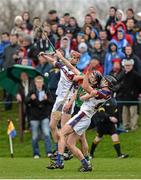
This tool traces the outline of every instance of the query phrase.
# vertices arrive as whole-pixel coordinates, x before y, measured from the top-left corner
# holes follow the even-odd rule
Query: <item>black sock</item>
[[[91,146],[90,154],[92,157],[97,146],[97,144],[93,142]]]
[[[114,144],[114,147],[118,156],[119,156],[123,153],[121,153],[120,143],[116,143],[118,144]]]

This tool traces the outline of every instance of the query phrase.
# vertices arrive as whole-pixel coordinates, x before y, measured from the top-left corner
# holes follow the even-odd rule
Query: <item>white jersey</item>
[[[89,118],[93,118],[92,117],[96,112],[97,111],[96,107],[100,104],[105,102],[106,101],[103,97],[103,99],[97,99],[94,97],[90,98],[89,100],[85,101],[84,102],[81,107],[80,111],[84,112]]]
[[[71,97],[72,97],[72,96],[74,92],[74,87],[72,87],[72,85],[73,84],[72,80],[74,76],[74,73],[65,66],[59,62],[57,62],[56,67],[57,65],[60,69],[60,74],[61,72],[60,79],[58,85],[58,87],[56,91],[56,95],[62,99],[64,99],[64,98],[66,95],[70,88],[71,86],[72,88],[71,89],[67,99]]]

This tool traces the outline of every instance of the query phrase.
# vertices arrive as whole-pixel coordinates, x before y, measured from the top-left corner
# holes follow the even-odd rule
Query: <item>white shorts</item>
[[[76,114],[76,115],[71,118],[66,124],[70,125],[73,129],[78,135],[82,135],[88,128],[91,122],[91,120],[84,112],[80,111]]]
[[[52,112],[54,112],[59,111],[63,113],[63,109],[65,105],[68,101],[67,99],[65,103],[63,103],[63,100],[65,100],[57,96],[56,100],[53,106]],[[74,110],[74,106],[75,104],[74,102],[68,113],[69,114],[73,114]]]

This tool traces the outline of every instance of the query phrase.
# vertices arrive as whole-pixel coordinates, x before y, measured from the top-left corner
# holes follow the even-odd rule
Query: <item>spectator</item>
[[[83,26],[83,31],[85,35],[84,34],[85,41],[89,41],[90,37],[91,29],[92,31],[92,26],[87,24]]]
[[[18,34],[20,30],[21,32],[22,30],[23,19],[22,16],[16,16],[14,20],[14,26],[12,30],[11,29],[11,34]]]
[[[70,20],[70,13],[66,12],[68,13],[64,13],[63,17],[65,21],[65,27],[68,27]]]
[[[45,57],[44,56],[45,53],[44,52],[40,52],[38,55],[39,63],[36,67],[37,70],[42,73],[42,75],[46,76],[46,72],[47,73],[51,70],[52,66],[53,65],[51,65],[47,62]]]
[[[90,14],[86,14],[85,17],[84,22],[84,26],[92,26],[92,18]]]
[[[128,45],[128,40],[127,42],[124,30],[120,29],[117,31],[117,37],[118,49],[122,52],[124,52],[125,47]]]
[[[2,69],[3,65],[3,61],[4,51],[6,47],[10,45],[9,33],[7,32],[3,32],[1,35],[0,49],[0,72]]]
[[[100,63],[103,67],[104,65],[104,63],[106,51],[103,49],[102,48],[102,44],[100,40],[98,39],[94,41],[96,42],[95,43],[93,48],[89,49],[91,57],[94,58],[92,57],[97,56],[100,61]]]
[[[57,13],[57,11],[53,9],[49,11],[48,14],[47,21],[50,25],[54,23],[59,23],[59,19]]]
[[[125,20],[125,16],[123,11],[121,9],[117,9],[116,14],[116,24],[124,21]]]
[[[3,56],[3,68],[6,69],[10,67],[16,63],[17,55],[17,50],[19,49],[19,45],[17,44],[18,40],[18,35],[16,34],[11,34],[10,37],[10,45],[5,48]],[[12,108],[12,95],[11,95],[5,91],[4,92],[4,98],[5,110],[11,110]]]
[[[3,58],[3,65],[4,69],[8,69],[6,68],[10,67],[16,63],[16,61],[15,61],[17,57],[17,55],[16,55],[18,48],[19,50],[19,45],[17,44],[18,40],[18,35],[16,34],[11,34],[10,37],[10,45],[5,48]]]
[[[83,42],[78,45],[78,49],[81,54],[80,59],[80,61],[78,62],[76,67],[81,71],[83,71],[87,66],[90,62],[91,58],[88,53],[88,47],[86,43]]]
[[[105,29],[107,33],[108,40],[111,40],[113,34],[114,26],[116,23],[116,13],[117,9],[116,8],[112,6],[111,8],[110,6],[109,13],[109,17],[106,23]]]
[[[69,29],[67,29],[66,32],[65,36],[69,38],[70,42],[70,49],[72,50],[76,50],[77,48],[77,42],[75,38],[73,36],[73,32]]]
[[[115,40],[111,40],[109,44],[105,59],[104,66],[104,74],[107,75],[109,74],[112,69],[112,60],[115,58],[121,58],[121,59],[125,57],[124,53],[120,51],[119,51],[117,42]]]
[[[125,58],[123,59],[132,60],[130,59],[134,60],[134,66],[133,66],[135,71],[137,71],[140,75],[141,73],[141,61],[138,56],[137,56],[133,53],[133,49],[132,46],[129,45],[125,47]]]
[[[141,29],[138,29],[140,30],[136,33],[135,40],[133,47],[133,52],[134,52],[136,56],[138,56],[141,61]]]
[[[101,29],[102,31],[102,26],[97,18],[96,10],[94,10],[90,12],[90,14],[92,18],[92,24],[93,28],[94,28],[99,32]]]
[[[52,154],[52,146],[50,136],[49,120],[50,110],[51,110],[49,106],[50,106],[49,103],[50,99],[49,95],[44,87],[44,81],[42,77],[41,76],[37,76],[34,81],[35,81],[35,88],[31,89],[29,93],[29,98],[28,102],[30,106],[30,111],[29,115],[31,128],[32,136],[32,141],[33,155],[35,159],[39,158],[40,157],[40,153],[38,144],[39,138],[39,129],[40,129],[44,136],[45,145],[45,149],[47,157],[50,157]]]
[[[105,30],[101,30],[99,33],[99,38],[102,44],[102,49],[106,50],[108,47],[109,42],[107,36],[107,34]]]
[[[128,19],[133,19],[136,25],[137,21],[134,16],[134,10],[132,8],[128,8],[126,11],[126,17],[125,24],[126,24]]]
[[[136,24],[137,30],[141,29],[141,12],[139,12],[138,14],[137,12],[138,20]]]
[[[124,67],[125,72],[123,77],[122,80],[122,82],[119,91],[121,94],[121,101],[125,101],[123,103],[123,109],[122,114],[123,124],[124,128],[129,130],[133,130],[133,131],[137,129],[138,125],[137,126],[138,115],[137,110],[138,106],[137,105],[139,93],[141,92],[141,77],[138,73],[134,71],[133,67],[134,63],[134,60],[132,59],[130,60],[124,60],[122,63]]]
[[[47,32],[45,31],[44,30],[41,34],[41,38],[38,40],[37,40],[36,44],[38,51],[39,52],[43,51],[44,52],[53,51],[52,47],[50,43],[50,40],[53,45],[55,42],[52,36],[50,34],[50,38]],[[48,39],[49,37],[49,41]]]
[[[58,49],[60,47],[60,43],[61,39],[65,34],[65,28],[64,27],[59,25],[57,31],[57,40],[55,44],[55,48]]]
[[[37,56],[39,52],[38,48],[34,46],[32,36],[30,35],[25,35],[23,38],[23,42],[22,46],[26,49],[26,56],[33,61],[36,66],[38,62],[38,60]]]
[[[32,25],[30,21],[30,13],[27,11],[23,12],[23,13],[22,17],[24,22],[26,23],[26,28],[29,30],[27,31],[32,31],[33,26]]]
[[[103,68],[100,62],[100,60],[97,56],[93,56],[93,57],[90,62],[88,66],[87,66],[83,72],[85,75],[86,73],[86,72],[90,71],[91,69],[91,71],[95,70],[101,73],[102,75],[103,73]]]
[[[20,75],[20,85],[18,90],[18,94],[17,92],[16,97],[17,101],[21,103],[21,114],[22,112],[21,116],[22,120],[21,119],[22,125],[22,129],[24,132],[28,132],[25,130],[29,130],[30,128],[29,115],[28,117],[29,113],[29,107],[28,109],[26,98],[28,97],[30,86],[32,86],[32,80],[29,78],[27,73],[23,72]]]
[[[64,49],[62,50],[65,52],[65,56],[66,58],[70,58],[70,53],[71,49],[70,44],[70,39],[66,36],[65,36],[61,38],[60,44],[58,48]]]
[[[76,38],[77,34],[80,30],[80,26],[79,28],[77,21],[75,17],[70,17],[69,26],[68,24],[68,29],[73,33],[73,37]]]
[[[112,60],[113,65],[112,70],[110,73],[110,75],[111,75],[117,79],[118,80],[122,77],[124,72],[123,71],[121,63],[122,60],[120,58],[116,58]],[[115,117],[116,117],[118,121],[117,122],[117,127],[121,129],[123,129],[122,120],[122,103],[119,103],[117,106],[117,112],[115,113]],[[120,95],[121,95],[118,89],[119,86],[120,88],[120,83],[122,82],[118,81],[117,85],[114,87],[114,91],[113,96],[117,99],[115,100],[120,101],[121,99]]]
[[[88,41],[88,46],[89,48],[93,48],[96,40],[98,39],[99,35],[96,29],[93,28],[90,33],[90,39]]]
[[[33,32],[32,33],[34,34],[32,34],[34,41],[35,43],[36,41],[36,40],[40,38],[42,30],[41,32],[41,21],[40,17],[34,17],[33,20]]]
[[[129,34],[133,41],[134,43],[135,39],[135,35],[136,31],[135,26],[135,20],[133,19],[127,19],[126,26],[127,26],[126,33]]]
[[[38,56],[39,62],[39,63],[36,67],[37,70],[43,74],[41,75],[47,76],[48,78],[48,84],[46,86],[50,92],[50,94],[52,97],[52,105],[53,107],[53,103],[55,102],[56,97],[55,93],[57,88],[58,80],[59,82],[60,76],[59,69],[58,69],[54,67],[46,61],[46,58],[44,56],[44,52],[40,52]]]

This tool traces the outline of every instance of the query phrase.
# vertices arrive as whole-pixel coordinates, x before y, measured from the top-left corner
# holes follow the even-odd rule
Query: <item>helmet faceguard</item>
[[[112,90],[115,85],[116,85],[117,81],[114,77],[110,75],[107,75],[103,77],[101,81],[100,87],[102,88],[107,87],[111,90]]]
[[[95,70],[91,72],[89,77],[89,81],[92,85],[96,85],[100,84],[100,82],[102,78],[102,77],[101,73]]]

